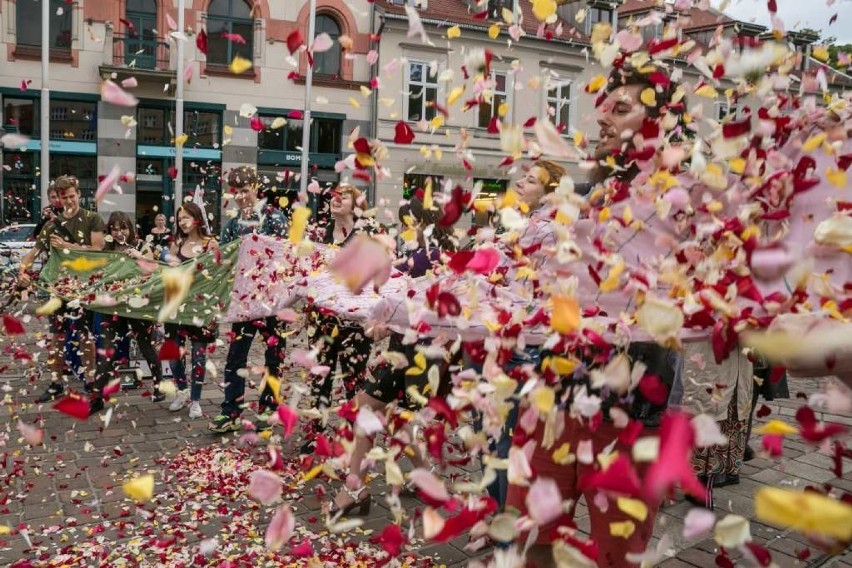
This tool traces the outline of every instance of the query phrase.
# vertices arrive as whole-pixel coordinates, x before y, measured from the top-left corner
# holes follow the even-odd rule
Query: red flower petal
[[[695,436],[689,417],[686,413],[667,412],[662,419],[660,434],[660,449],[657,461],[649,467],[644,479],[646,496],[649,500],[658,501],[678,483],[686,492],[700,499],[705,499],[706,488],[697,480],[690,463]]]
[[[265,126],[262,120],[259,116],[256,115],[251,118],[250,122],[250,126],[254,131],[258,132],[262,132],[265,128]]]
[[[207,56],[208,50],[208,41],[206,32],[203,28],[198,34],[196,38],[196,45],[199,51]]]
[[[25,329],[23,324],[20,320],[13,316],[9,314],[3,314],[3,325],[7,334],[12,335],[17,335],[25,333]]]
[[[407,540],[406,536],[403,534],[399,525],[391,524],[386,526],[380,534],[376,537],[371,538],[371,542],[379,545],[392,557],[398,556]]]
[[[415,138],[415,134],[411,127],[404,121],[401,120],[396,123],[395,130],[394,142],[400,144],[411,144]]]
[[[296,29],[287,36],[286,41],[288,49],[291,54],[295,53],[300,47],[304,45],[304,38],[300,30]]]
[[[178,344],[174,340],[169,339],[165,340],[158,353],[158,359],[161,361],[165,361],[176,360],[180,358],[180,350]]]
[[[668,399],[668,389],[666,385],[657,375],[651,374],[646,374],[640,381],[638,386],[639,390],[645,399],[653,404],[658,405],[662,404]]]
[[[52,405],[55,410],[56,410],[79,420],[87,420],[89,416],[89,404],[87,400],[75,396],[67,395]]]
[[[639,497],[642,493],[642,487],[635,469],[627,456],[621,455],[605,470],[598,470],[582,476],[579,481],[579,489],[592,488],[604,491],[608,491],[632,497]]]

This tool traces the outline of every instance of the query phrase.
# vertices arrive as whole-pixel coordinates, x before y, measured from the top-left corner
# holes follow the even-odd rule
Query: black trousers
[[[245,396],[245,375],[240,371],[246,368],[251,345],[258,333],[266,346],[264,358],[267,373],[280,379],[286,344],[286,327],[284,322],[274,316],[263,319],[232,324],[232,338],[227,356],[224,374],[225,382],[225,398],[221,406],[221,414],[235,417],[241,414]],[[262,412],[276,409],[275,395],[267,384],[260,395],[259,410]]]
[[[343,382],[347,400],[353,399],[357,389],[363,384],[373,342],[366,336],[362,327],[341,320],[334,316],[324,315],[311,308],[309,312],[309,324],[308,335],[311,347],[318,347],[318,365],[329,367],[329,372],[323,376],[311,376],[311,389],[317,407],[329,407],[332,403],[333,380],[337,375],[336,370],[339,362],[341,371],[340,376]]]
[[[127,365],[129,361],[125,359],[119,359],[115,358],[116,346],[120,340],[130,334],[134,336],[140,352],[151,370],[156,386],[162,378],[162,369],[155,346],[154,335],[156,324],[145,320],[128,318],[117,316],[104,316],[100,331],[102,342],[103,355],[98,355],[95,389],[95,396],[99,396],[107,384],[117,376],[116,371],[118,367]]]

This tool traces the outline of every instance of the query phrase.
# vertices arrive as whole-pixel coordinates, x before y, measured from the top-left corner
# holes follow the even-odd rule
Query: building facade
[[[722,36],[751,42],[767,30],[695,7],[680,12],[664,0],[560,0],[555,21],[541,25],[527,0],[378,0],[354,4],[345,0],[317,0],[316,33],[326,33],[335,41],[331,50],[315,54],[310,132],[310,173],[323,185],[345,180],[365,187],[372,202],[392,208],[416,188],[459,184],[480,189],[480,199],[494,199],[518,174],[519,161],[509,162],[496,123],[519,124],[530,141],[534,122],[548,120],[569,140],[580,131],[593,147],[598,132],[593,97],[584,91],[594,76],[609,73],[591,56],[590,35],[596,23],[605,22],[617,30],[634,26],[646,41],[684,35],[704,51]],[[286,41],[297,29],[307,38],[308,4],[307,0],[186,0],[186,29],[176,30],[178,0],[44,0],[50,2],[50,178],[69,173],[78,176],[90,205],[99,177],[117,165],[136,176],[121,183],[122,194],[110,193],[99,206],[101,213],[124,210],[146,225],[157,211],[173,214],[173,195],[177,42],[185,41],[184,194],[201,187],[216,228],[229,201],[221,174],[236,165],[256,165],[268,185],[291,191],[300,167],[307,56],[291,57]],[[41,3],[34,0],[0,0],[0,108],[2,129],[32,137],[24,149],[2,150],[2,222],[29,221],[39,210]],[[389,150],[370,182],[334,166],[351,151],[349,139],[356,128],[360,136],[377,140]],[[130,91],[141,100],[134,110],[102,102],[98,88],[106,78],[137,81]],[[812,73],[809,47],[817,37],[792,33],[787,40],[803,62],[799,74]],[[704,102],[704,116],[723,121],[743,106],[721,97]],[[701,79],[696,68],[674,58],[684,80],[694,85]],[[395,133],[402,120],[416,133],[413,143],[401,143]],[[490,58],[487,80],[473,80],[486,52]],[[252,63],[250,69],[238,74],[228,67],[237,56]],[[585,177],[578,160],[562,160],[576,179]],[[411,37],[410,9],[422,23],[422,33]],[[733,84],[722,82],[719,92]]]
[[[186,0],[186,30],[176,30],[177,0],[42,0],[50,2],[50,178],[69,173],[79,177],[89,207],[99,178],[117,164],[123,171],[137,174],[121,182],[122,194],[110,193],[97,209],[105,215],[114,210],[126,211],[144,224],[150,223],[156,210],[173,214],[176,59],[178,41],[185,41],[186,78],[184,100],[184,195],[203,187],[208,213],[217,228],[229,196],[220,174],[237,165],[255,165],[270,184],[282,189],[294,188],[301,161],[306,56],[291,57],[285,40],[297,28],[307,37],[308,5],[307,1],[243,0]],[[3,223],[29,221],[40,211],[39,176],[40,147],[41,3],[33,0],[0,0],[0,108],[3,130],[31,137],[25,148],[2,151]],[[371,105],[353,106],[349,99],[362,99],[361,88],[369,87],[370,70],[364,56],[370,49],[370,11],[353,10],[345,0],[318,0],[317,33],[326,32],[334,39],[348,35],[352,45],[344,53],[336,40],[333,48],[316,56],[313,85],[310,158],[311,174],[323,183],[339,179],[333,165],[343,156],[349,132],[356,128],[369,137]],[[99,96],[100,83],[109,77],[119,81],[134,77],[138,86],[127,90],[141,100],[135,110],[104,103]],[[251,62],[252,68],[238,75],[228,67],[236,55]],[[198,34],[206,31],[206,52]]]

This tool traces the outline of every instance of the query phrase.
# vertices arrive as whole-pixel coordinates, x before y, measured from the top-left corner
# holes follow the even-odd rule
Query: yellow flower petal
[[[570,444],[566,442],[562,444],[559,448],[553,452],[552,457],[555,464],[561,465],[565,465],[573,461],[574,457],[570,452]]]
[[[303,207],[298,207],[293,211],[289,231],[289,235],[290,241],[294,244],[298,244],[302,242],[308,221],[312,213],[310,208],[301,206]]]
[[[272,122],[270,126],[271,129],[277,129],[281,128],[287,124],[287,120],[282,117],[276,117]]]
[[[790,527],[805,533],[814,533],[834,538],[846,542],[852,540],[852,506],[820,494],[807,491],[798,491],[769,487],[765,487],[757,491],[755,498],[755,516],[760,521],[783,527]]]
[[[695,94],[702,97],[711,98],[718,98],[718,93],[715,88],[709,85],[705,84],[695,90]]]
[[[411,367],[406,370],[406,376],[414,376],[422,374],[426,369],[426,360],[425,355],[421,350],[415,354],[414,359],[415,367]]]
[[[153,497],[154,479],[153,475],[144,475],[124,483],[122,487],[125,494],[132,499],[139,502],[149,501]]]
[[[532,0],[533,12],[536,18],[544,23],[549,19],[555,16],[557,8],[557,4],[555,0]]]
[[[847,183],[847,175],[845,171],[841,169],[836,170],[832,168],[828,168],[826,172],[826,177],[832,184],[841,189],[845,188]]]
[[[229,66],[230,71],[235,74],[241,74],[247,71],[253,67],[252,63],[247,59],[241,57],[238,55],[234,57]]]
[[[452,39],[457,38],[461,36],[461,31],[460,26],[456,25],[447,29],[447,37],[448,39]]]
[[[610,523],[610,535],[627,539],[635,532],[636,526],[633,522],[628,520],[628,521]]]
[[[430,121],[430,127],[433,129],[437,129],[444,125],[444,115],[440,114],[435,115]]]
[[[175,138],[175,142],[176,146],[181,147],[185,144],[188,139],[189,136],[186,134],[181,134]]]
[[[558,333],[563,334],[567,334],[577,330],[581,321],[579,306],[575,298],[569,296],[553,295],[552,300],[553,308],[551,316],[551,328]]]
[[[830,56],[828,49],[824,46],[814,46],[811,51],[811,56],[820,61],[826,63]]]
[[[644,522],[648,514],[648,507],[643,501],[624,497],[617,497],[617,505],[619,509],[626,514],[640,522]]]
[[[488,29],[488,34],[489,38],[494,39],[495,39],[499,36],[501,27],[499,24],[492,24]]]
[[[36,314],[39,315],[49,315],[53,313],[57,310],[63,306],[62,300],[57,297],[51,297],[47,302],[38,308],[37,307]]]
[[[594,76],[587,86],[586,91],[590,93],[595,93],[604,87],[607,83],[607,77],[603,75]]]
[[[465,86],[457,86],[452,89],[448,97],[448,105],[452,105],[459,100],[459,99],[463,94],[465,90]]]
[[[547,414],[552,410],[555,404],[555,392],[550,387],[544,386],[539,386],[530,393],[530,400],[541,414]]]
[[[355,108],[360,108],[361,106],[360,102],[355,99],[354,97],[350,97],[349,100],[349,104]]]
[[[640,97],[641,102],[646,106],[651,107],[656,106],[656,93],[655,89],[651,88],[646,88],[641,92]]]
[[[763,435],[787,435],[798,434],[799,430],[795,427],[777,419],[773,419],[753,430],[757,433]]]
[[[806,140],[802,147],[804,152],[810,152],[814,150],[820,146],[827,138],[827,133],[822,132],[812,136]]]

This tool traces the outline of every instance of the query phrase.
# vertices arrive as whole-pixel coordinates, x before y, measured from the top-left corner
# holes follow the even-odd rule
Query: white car
[[[4,268],[18,265],[24,255],[28,253],[35,244],[34,240],[29,240],[36,225],[31,223],[27,224],[15,224],[0,228],[0,267]]]

